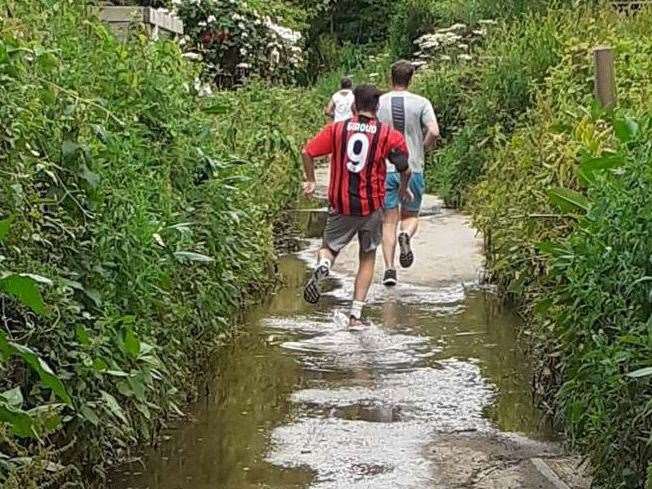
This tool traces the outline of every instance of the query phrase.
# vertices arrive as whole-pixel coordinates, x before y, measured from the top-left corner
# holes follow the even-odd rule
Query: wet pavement
[[[218,353],[209,393],[194,410],[192,421],[171,429],[161,447],[146,454],[144,467],[136,462],[112,478],[111,488],[192,489],[315,488],[366,488],[373,489],[455,487],[552,487],[530,467],[501,478],[498,485],[478,485],[472,480],[485,469],[504,465],[511,452],[518,461],[526,448],[528,457],[557,456],[557,445],[544,441],[552,437],[531,402],[528,365],[515,344],[517,317],[502,307],[491,294],[475,285],[452,285],[436,289],[404,284],[391,291],[375,285],[369,307],[370,326],[360,331],[348,331],[345,313],[350,292],[350,278],[343,272],[327,282],[328,291],[317,309],[306,305],[300,299],[311,249],[297,256],[283,257],[280,267],[287,285],[248,316],[246,329]],[[522,485],[529,477],[538,485]]]
[[[312,266],[324,214],[310,211],[299,213],[306,224],[308,239],[301,253],[283,257],[279,265],[285,286],[247,315],[241,333],[216,353],[206,394],[193,409],[192,419],[166,431],[160,447],[147,451],[141,459],[114,473],[108,486],[114,489],[389,489],[464,488],[487,489],[561,489],[589,487],[580,477],[570,485],[555,477],[549,467],[575,474],[576,459],[566,458],[549,427],[532,404],[529,363],[517,345],[518,317],[479,284],[482,242],[461,214],[441,209],[439,200],[427,195],[419,236],[413,241],[417,260],[409,271],[399,271],[399,286],[390,290],[378,284],[382,266],[379,252],[376,283],[372,288],[366,313],[371,325],[356,331],[349,331],[347,317],[357,252],[354,244],[339,257],[318,307],[304,304],[301,290]]]

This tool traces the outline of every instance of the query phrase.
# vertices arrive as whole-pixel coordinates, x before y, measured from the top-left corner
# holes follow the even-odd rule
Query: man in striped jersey
[[[405,136],[410,153],[409,164],[412,173],[409,184],[410,198],[402,200],[399,190],[399,177],[395,169],[389,163],[386,185],[385,209],[383,237],[383,252],[385,264],[385,272],[383,283],[388,286],[396,285],[397,279],[395,264],[397,233],[400,224],[398,235],[398,242],[400,250],[399,261],[403,268],[410,267],[414,260],[410,242],[418,227],[418,219],[425,187],[423,174],[425,157],[425,149],[433,145],[439,136],[439,126],[431,103],[426,99],[408,91],[414,72],[414,67],[410,62],[401,60],[392,65],[391,74],[392,90],[381,97],[378,115],[379,120],[390,125]]]
[[[329,275],[331,266],[340,251],[357,235],[360,245],[358,274],[355,281],[354,296],[350,314],[351,325],[355,325],[361,322],[362,309],[373,278],[376,250],[382,240],[383,207],[385,196],[386,160],[390,161],[400,173],[399,191],[405,198],[409,178],[408,149],[403,135],[386,124],[380,123],[376,117],[381,92],[371,85],[363,85],[355,88],[354,93],[355,115],[349,119],[327,125],[304,147],[303,156],[305,174],[304,193],[310,197],[315,191],[315,174],[314,159],[326,155],[331,155],[329,188],[328,195],[330,208],[321,248],[318,254],[318,263],[304,291],[306,302],[317,303],[320,297],[320,282]]]

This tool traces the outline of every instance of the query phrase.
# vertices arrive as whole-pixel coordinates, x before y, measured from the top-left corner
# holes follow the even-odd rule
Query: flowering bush
[[[420,65],[424,65],[433,60],[446,61],[456,60],[459,61],[469,61],[473,59],[471,53],[474,48],[481,44],[487,34],[487,27],[497,23],[492,20],[480,20],[475,27],[460,23],[457,23],[449,27],[436,29],[433,33],[425,34],[414,41],[418,49],[413,56],[417,59],[413,64]]]
[[[230,86],[241,82],[250,75],[256,75],[266,80],[285,82],[293,81],[302,70],[304,65],[301,33],[275,23],[270,17],[262,15],[245,0],[173,0],[172,3],[177,13],[184,23],[186,35],[182,41],[187,52],[191,53],[205,61],[204,77],[209,80],[214,80],[219,86]]]

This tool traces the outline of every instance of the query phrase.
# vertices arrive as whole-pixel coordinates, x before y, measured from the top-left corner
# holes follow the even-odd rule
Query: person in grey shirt
[[[415,69],[409,61],[400,60],[393,64],[391,70],[391,91],[381,96],[378,114],[379,120],[390,125],[405,136],[409,151],[409,164],[412,174],[409,185],[410,194],[407,199],[402,200],[399,195],[400,177],[389,161],[386,182],[385,212],[383,230],[383,252],[385,264],[385,274],[382,283],[388,286],[396,285],[397,279],[395,260],[397,237],[400,250],[399,261],[403,268],[409,268],[415,259],[410,243],[418,228],[418,218],[426,185],[423,176],[425,160],[425,149],[432,146],[439,137],[439,126],[431,103],[426,99],[408,91]]]

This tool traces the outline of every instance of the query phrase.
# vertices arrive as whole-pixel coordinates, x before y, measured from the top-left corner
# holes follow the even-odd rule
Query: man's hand
[[[305,196],[309,198],[311,198],[314,194],[316,187],[316,182],[314,181],[305,181],[303,184],[303,191]]]
[[[401,184],[400,188],[399,189],[399,193],[401,201],[404,202],[409,203],[413,201],[415,197],[411,190],[410,191],[409,186]]]

